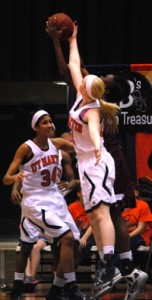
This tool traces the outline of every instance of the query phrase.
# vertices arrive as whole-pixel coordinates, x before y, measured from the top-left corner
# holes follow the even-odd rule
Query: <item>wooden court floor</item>
[[[50,285],[45,283],[38,283],[36,287],[34,293],[30,293],[24,294],[23,293],[22,300],[45,300],[45,295],[47,294],[48,290],[50,287]],[[123,300],[126,292],[126,285],[123,283],[119,283],[116,287],[116,289],[110,293],[107,294],[101,297],[102,300],[113,300],[111,299],[118,300]],[[145,290],[140,293],[137,299],[140,300],[151,300],[152,298],[152,283],[147,283],[146,286]],[[79,284],[80,287],[82,291],[88,295],[92,295],[92,293],[91,286],[88,284]],[[9,292],[4,291],[0,290],[0,300],[10,300],[10,296]]]

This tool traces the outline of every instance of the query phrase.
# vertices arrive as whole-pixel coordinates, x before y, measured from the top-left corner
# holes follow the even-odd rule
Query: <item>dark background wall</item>
[[[142,1],[136,0],[66,0],[1,0],[0,3],[0,141],[1,156],[0,163],[0,234],[12,234],[18,231],[18,226],[20,215],[20,209],[10,203],[10,195],[11,187],[2,186],[2,178],[12,158],[17,147],[27,138],[32,134],[28,123],[29,113],[36,105],[40,105],[49,110],[54,118],[57,119],[57,129],[59,134],[66,129],[66,96],[64,91],[61,97],[61,102],[59,96],[56,105],[54,102],[54,95],[59,92],[54,91],[54,88],[49,86],[49,82],[59,79],[59,76],[52,43],[45,31],[45,23],[48,17],[53,14],[59,12],[64,12],[70,15],[72,19],[77,21],[79,28],[78,41],[81,55],[86,65],[124,65],[132,63],[152,63],[152,45],[151,41],[152,25],[151,17],[152,15],[152,5],[149,0]],[[68,45],[66,41],[62,44],[67,62],[68,60]],[[126,145],[132,145],[132,136],[127,132],[126,139]]]
[[[79,35],[78,35],[80,50],[85,64],[106,64],[147,63],[152,62],[152,45],[151,41],[152,23],[151,19],[152,13],[152,6],[151,1],[125,0],[118,0],[116,1],[108,0],[30,0],[0,0],[0,35],[1,39],[0,52],[0,76],[1,80],[25,81],[28,80],[44,80],[53,79],[58,76],[57,71],[56,63],[54,59],[52,44],[45,31],[45,22],[49,16],[57,12],[64,12],[70,15],[79,24]]]

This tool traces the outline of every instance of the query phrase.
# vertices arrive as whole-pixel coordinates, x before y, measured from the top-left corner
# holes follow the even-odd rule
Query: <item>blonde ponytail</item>
[[[93,81],[92,85],[91,86],[91,90],[92,94],[94,97],[94,99],[100,99],[103,95],[105,92],[105,85],[104,81],[100,78],[96,76],[96,77]]]
[[[101,99],[100,100],[100,105],[103,118],[104,122],[104,131],[107,135],[107,133],[114,134],[118,131],[117,119],[116,116],[117,116],[120,109],[118,105],[113,103],[109,103]]]

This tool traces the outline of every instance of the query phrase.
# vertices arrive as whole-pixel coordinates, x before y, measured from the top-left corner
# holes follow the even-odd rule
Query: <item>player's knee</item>
[[[43,247],[37,244],[37,243],[35,244],[34,245],[32,251],[32,253],[39,253]]]
[[[103,222],[104,218],[104,213],[103,215],[101,211],[97,211],[97,209],[94,214],[94,218],[92,219],[90,223],[91,223],[92,226],[95,226],[102,222]]]
[[[29,243],[22,242],[21,246],[21,250],[20,250],[23,256],[28,257],[29,257],[29,256],[31,253],[33,246],[33,244]]]
[[[69,232],[63,236],[61,240],[61,244],[64,244],[69,246],[73,246],[74,244],[74,237],[72,232],[71,231]]]

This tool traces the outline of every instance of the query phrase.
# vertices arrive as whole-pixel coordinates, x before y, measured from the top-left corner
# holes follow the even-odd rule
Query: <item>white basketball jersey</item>
[[[26,141],[25,144],[26,144],[30,147],[33,154],[32,158],[27,162],[23,165],[21,165],[20,169],[25,175],[22,185],[22,189],[21,191],[23,195],[28,195],[34,191],[34,193],[38,192],[36,193],[42,192],[46,190],[50,190],[52,187],[56,182],[59,176],[58,175],[58,171],[60,174],[61,170],[58,165],[59,161],[59,157],[58,152],[56,148],[48,138],[48,148],[47,150],[43,150],[41,149],[31,140]]]
[[[95,100],[95,101],[88,104],[82,107],[77,109],[78,106],[81,101],[82,97],[83,96],[79,96],[76,100],[74,105],[73,106],[70,111],[69,124],[69,126],[72,131],[75,145],[76,153],[78,154],[82,154],[87,152],[94,151],[94,145],[90,137],[89,128],[88,129],[88,124],[84,122],[81,118],[81,114],[83,110],[84,111],[90,108],[100,108],[100,105],[99,100]],[[103,138],[101,138],[101,146],[103,146]],[[101,122],[101,133],[103,125]]]

